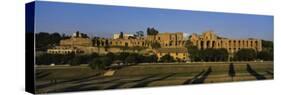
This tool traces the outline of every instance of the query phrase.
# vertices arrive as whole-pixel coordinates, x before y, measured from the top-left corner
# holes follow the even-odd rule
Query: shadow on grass
[[[268,74],[272,76],[273,76],[273,72],[269,71],[266,71],[267,73]]]
[[[56,89],[50,92],[67,92],[80,91],[95,90],[97,90],[102,89],[96,86],[91,86],[92,85],[94,85],[92,83],[88,83],[86,84],[81,84],[74,86],[69,87],[60,89]],[[90,86],[92,87],[83,88],[87,86]]]
[[[202,71],[196,75],[191,79],[186,80],[183,84],[189,84],[193,81],[197,79],[198,79],[198,77],[202,75],[205,71],[204,69],[203,71]]]
[[[236,74],[235,69],[233,63],[230,63],[229,67],[229,71],[228,74],[231,78],[232,82],[233,80],[233,76],[234,78]]]
[[[43,88],[55,85],[62,84],[67,82],[71,82],[80,81],[86,80],[93,77],[99,76],[101,74],[95,74],[93,75],[80,78],[73,79],[69,80],[64,80],[60,81],[55,79],[49,81],[51,82],[44,84],[40,85],[36,85],[36,89],[43,89]]]
[[[149,76],[139,79],[126,82],[120,82],[116,84],[106,88],[104,89],[115,89],[127,83],[134,82],[144,81],[148,79],[156,76],[157,75],[152,75],[150,76]]]
[[[191,82],[191,84],[197,84],[204,83],[204,80],[209,76],[212,71],[212,68],[210,66],[207,71],[199,78],[198,78]]]
[[[52,73],[48,72],[36,72],[36,79],[41,79],[46,77],[50,75]]]
[[[252,68],[248,63],[247,66],[247,70],[253,77],[254,75],[257,80],[263,80],[267,78],[262,75],[258,73],[254,70]]]
[[[137,84],[131,87],[131,88],[144,87],[148,86],[148,84],[152,82],[157,81],[163,80],[172,76],[176,74],[173,74],[175,73],[171,74],[154,79],[150,80],[139,81],[141,82]]]
[[[80,91],[95,90],[103,89],[100,87],[95,85],[98,84],[103,84],[112,82],[120,80],[119,78],[117,79],[113,79],[104,81],[98,82],[84,83],[69,87],[58,89],[56,89],[50,92],[65,92]],[[87,87],[88,86],[90,87]]]
[[[116,84],[106,88],[102,88],[98,86],[95,86],[95,84],[103,84],[112,82],[120,80],[121,79],[113,79],[105,81],[100,82],[96,82],[80,84],[78,85],[65,88],[59,89],[52,91],[53,92],[65,92],[80,91],[94,90],[107,89],[115,89],[122,85],[123,85],[130,82],[136,82],[146,80],[150,78],[155,77],[155,75],[150,75],[152,76],[149,76],[139,79],[126,82],[120,82]],[[87,87],[88,86],[90,87]]]
[[[105,78],[106,77],[103,77],[99,75],[95,76],[94,76],[87,78],[75,81],[74,82],[74,83],[78,83],[87,82],[93,80],[97,80]],[[99,76],[100,76],[100,77],[99,78]]]

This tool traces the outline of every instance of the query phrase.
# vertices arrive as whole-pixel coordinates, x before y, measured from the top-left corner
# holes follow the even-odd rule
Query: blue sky
[[[273,40],[273,16],[236,14],[226,13],[202,12],[197,11],[177,10],[148,8],[126,7],[84,4],[62,3],[48,2],[36,1],[36,7],[35,14],[36,32],[49,32],[51,33],[56,32],[60,33],[71,34],[78,30],[91,36],[95,36],[110,37],[115,33],[123,32],[128,33],[134,33],[137,31],[146,31],[147,27],[153,27],[162,32],[183,32],[187,34],[196,33],[201,33],[208,30],[214,30],[218,35],[229,38],[238,39],[255,38],[267,40]]]

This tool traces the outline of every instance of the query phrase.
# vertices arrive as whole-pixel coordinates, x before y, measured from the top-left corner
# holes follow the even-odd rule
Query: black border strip
[[[30,93],[35,93],[35,87],[34,64],[35,57],[34,56],[34,44],[35,46],[34,39],[34,35],[35,15],[35,2],[30,2],[25,5],[25,51],[25,75],[25,90]]]

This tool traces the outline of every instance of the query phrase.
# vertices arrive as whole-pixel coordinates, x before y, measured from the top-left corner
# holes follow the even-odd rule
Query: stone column
[[[251,41],[247,40],[247,48],[251,47],[250,46],[250,42]]]
[[[243,40],[239,40],[240,42],[239,48],[241,48],[239,49],[243,48]]]
[[[257,50],[257,47],[256,40],[252,40],[252,48],[255,50]]]
[[[259,45],[257,45],[258,51],[262,51],[262,41],[260,40],[259,39],[257,44]]]
[[[198,49],[201,49],[201,41],[199,40],[198,39],[197,44]]]
[[[243,48],[247,48],[247,41],[245,40],[243,40],[244,46],[243,44]]]
[[[204,42],[203,45],[203,49],[206,49],[207,47],[207,41],[202,41]]]
[[[218,48],[218,41],[216,40],[214,40],[214,48]]]
[[[213,40],[210,40],[209,43],[209,47],[212,48],[213,48]]]

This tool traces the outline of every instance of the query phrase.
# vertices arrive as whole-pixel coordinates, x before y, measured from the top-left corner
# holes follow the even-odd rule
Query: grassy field
[[[273,62],[255,63],[244,63],[234,63],[231,67],[231,64],[227,63],[203,63],[181,64],[142,64],[120,68],[121,69],[114,70],[115,72],[113,76],[102,76],[107,71],[98,71],[92,70],[86,66],[78,66],[70,67],[64,66],[60,67],[56,66],[52,67],[44,66],[46,67],[36,67],[36,93],[46,93],[57,92],[74,91],[97,90],[111,89],[128,88],[148,87],[172,85],[195,84],[209,83],[228,82],[237,81],[256,80],[260,80],[273,79]]]

